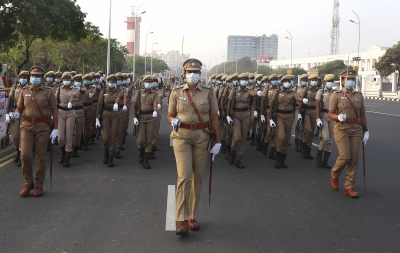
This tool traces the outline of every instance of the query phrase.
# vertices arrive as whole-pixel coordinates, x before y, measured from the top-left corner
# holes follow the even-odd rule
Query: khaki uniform
[[[23,121],[24,121],[25,113],[21,114],[19,118],[17,119],[12,120],[9,124],[11,124],[11,131],[13,144],[16,150],[19,151],[21,142],[20,144],[21,137],[20,126]],[[13,111],[17,108],[20,91],[21,92],[25,86],[19,84],[17,85],[12,87],[10,91],[10,95],[8,99],[13,99],[14,103],[9,105],[9,112]],[[14,96],[14,98],[11,97]]]
[[[102,91],[102,88],[100,82],[96,82],[98,83],[94,83],[94,84],[96,88],[96,93],[94,93],[93,98],[93,106],[95,110],[95,112],[98,106],[98,103],[101,91]],[[96,135],[96,127],[95,125],[96,121],[96,117],[100,116],[99,115],[95,115],[95,117],[93,119],[91,128],[92,130],[91,136],[92,140],[91,142],[93,143],[93,140]]]
[[[23,176],[26,183],[33,183],[32,168],[32,163],[33,151],[35,147],[36,159],[36,187],[43,185],[45,179],[47,155],[47,149],[51,129],[49,124],[43,121],[42,122],[34,123],[29,122],[28,120],[34,118],[38,121],[38,119],[43,117],[36,107],[35,104],[32,100],[32,93],[36,101],[44,116],[50,116],[50,107],[57,105],[56,97],[50,88],[40,86],[37,91],[34,91],[33,86],[27,86],[23,88],[19,95],[18,102],[18,107],[24,107],[25,118],[21,125],[21,156]]]
[[[93,133],[93,127],[92,123],[95,118],[95,113],[96,108],[93,103],[94,98],[96,93],[98,93],[96,88],[92,87],[91,85],[87,85],[86,87],[86,91],[83,95],[83,106],[85,121],[84,128],[85,144],[87,141],[88,143],[91,136],[91,133]],[[89,94],[93,94],[92,98],[89,98]],[[100,94],[97,94],[97,98],[98,96]]]
[[[305,110],[305,114],[303,119],[304,129],[303,143],[309,148],[311,148],[314,136],[314,134],[316,127],[316,115],[315,111],[316,103],[316,95],[319,89],[315,87],[311,87],[302,91],[301,96],[302,98],[306,98],[308,99],[308,103],[307,105],[303,104],[302,106]]]
[[[60,86],[56,93],[57,100],[59,105],[58,106],[58,141],[60,148],[65,148],[66,153],[74,151],[72,147],[74,139],[73,134],[76,114],[75,110],[67,108],[68,103],[72,95],[77,96],[79,92],[74,88],[70,86]]]
[[[222,121],[222,124],[220,124],[221,139],[221,143],[223,141],[226,141],[226,134],[227,136],[226,129],[226,125],[225,127],[226,122],[225,117],[224,118],[220,118],[220,121]],[[221,86],[221,87],[218,93],[217,101],[219,101],[223,99],[225,101],[226,96],[224,96],[224,94],[226,95],[229,88],[228,86]],[[224,108],[219,108],[220,110],[220,112],[223,112],[221,111],[225,109]],[[222,113],[220,115],[220,117],[222,117]]]
[[[119,101],[119,108],[118,113],[120,114],[118,118],[119,118],[119,127],[117,140],[116,147],[116,152],[119,152],[121,149],[123,145],[123,141],[125,137],[126,129],[126,115],[129,114],[127,109],[127,111],[125,111],[123,110],[124,102],[124,96],[127,96],[128,92],[124,86],[120,85],[115,88],[118,89],[121,94],[121,98]]]
[[[275,93],[276,89],[277,90],[275,86],[270,85],[270,86],[263,90],[263,92],[262,96],[265,97],[265,102],[267,105],[265,112],[266,116],[266,131],[267,131],[264,139],[264,143],[270,143],[271,148],[276,148],[277,138],[277,133],[273,134],[272,139],[271,138],[271,133],[272,129],[269,123],[270,120],[269,115],[269,110],[271,110],[273,106],[272,107],[272,103]]]
[[[176,194],[176,221],[182,221],[190,219],[195,219],[196,211],[198,207],[201,193],[203,179],[205,174],[208,152],[209,134],[202,129],[192,130],[180,127],[177,132],[173,130],[171,134],[173,141],[173,147],[176,160],[177,170],[178,176]],[[189,90],[194,103],[198,110],[202,118],[204,123],[210,121],[210,112],[218,112],[217,100],[210,86],[199,86],[191,93],[187,83],[174,90],[171,94],[168,112],[176,113],[176,117],[180,118],[185,124],[201,123],[189,102],[185,90]]]
[[[304,124],[301,124],[301,127],[299,132],[297,128],[295,130],[295,139],[299,139],[301,143],[303,141],[304,129]],[[303,87],[300,93],[299,95],[298,93],[298,96],[302,96],[301,95],[303,91],[303,90],[307,90],[309,88],[307,87]],[[295,121],[297,124],[298,120],[298,113],[295,113]]]
[[[338,179],[343,169],[348,165],[348,168],[346,173],[345,188],[354,188],[356,173],[358,165],[359,151],[363,136],[363,129],[361,125],[357,123],[343,123],[336,121],[334,127],[334,136],[339,152],[339,156],[333,168],[331,174],[333,178]],[[329,110],[337,114],[346,114],[346,122],[357,122],[357,116],[354,111],[354,110],[350,103],[340,91],[337,91],[332,94],[329,101]],[[341,90],[351,99],[356,108],[359,116],[360,114],[365,112],[365,108],[362,93],[354,91],[351,93],[346,92],[346,89]]]
[[[153,136],[152,146],[156,146],[158,141],[159,135],[160,124],[161,122],[162,109],[158,109],[157,112],[157,116],[156,122],[157,120],[154,132],[154,138]],[[163,90],[161,89],[157,89],[153,92],[156,92],[158,95],[159,98],[161,96],[162,99],[163,95]],[[158,98],[157,99],[158,101]]]
[[[224,137],[221,135],[221,140],[223,140],[223,138],[225,138],[228,152],[231,150],[231,147],[233,139],[233,127],[226,122],[226,120],[224,120],[225,137]],[[222,95],[221,99],[223,102],[224,108],[222,108],[225,112],[227,111],[227,107],[228,99],[229,96],[232,91],[235,92],[236,88],[234,87],[226,87]],[[225,115],[225,117],[227,116],[229,115]],[[222,135],[222,130],[221,133]]]
[[[333,93],[333,90],[330,91],[326,89],[321,89],[317,92],[316,99],[316,100],[323,101],[323,106],[320,110],[320,115],[323,115],[320,118],[322,122],[322,125],[321,138],[319,146],[319,150],[329,152],[331,152],[332,143],[334,136],[333,132],[334,124],[335,122],[329,119],[328,111],[329,109],[329,102],[330,98]]]
[[[78,90],[76,93],[77,94],[75,97],[73,103],[73,110],[74,108],[76,114],[75,119],[75,134],[74,145],[74,149],[78,149],[80,145],[84,127],[85,118],[83,106],[84,96],[85,92],[86,94],[86,89],[85,87],[81,87],[79,92]]]
[[[117,142],[118,134],[120,130],[120,124],[119,126],[120,121],[119,117],[121,115],[119,111],[113,111],[113,107],[117,100],[117,98],[122,99],[122,94],[118,88],[114,88],[111,92],[111,89],[107,88],[105,92],[101,91],[99,98],[99,103],[103,103],[104,100],[104,105],[102,114],[101,118],[101,122],[102,130],[101,128],[102,142],[102,149],[106,151],[108,150],[112,155],[115,151]]]

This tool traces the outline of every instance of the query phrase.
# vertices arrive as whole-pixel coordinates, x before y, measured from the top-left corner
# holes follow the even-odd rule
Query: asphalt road
[[[217,155],[214,167],[211,206],[208,206],[208,175],[204,183],[198,218],[201,225],[200,231],[192,232],[186,237],[175,236],[175,232],[165,230],[168,185],[176,185],[176,168],[172,149],[169,145],[169,135],[171,128],[166,122],[166,107],[164,107],[157,158],[151,161],[151,170],[145,170],[137,162],[138,151],[135,147],[135,139],[130,135],[121,160],[115,159],[115,168],[110,168],[103,164],[100,140],[88,151],[80,151],[80,158],[71,158],[71,168],[64,168],[58,163],[59,149],[56,145],[53,176],[53,189],[49,191],[49,178],[47,174],[44,195],[39,198],[32,197],[20,198],[18,194],[23,186],[22,171],[13,162],[0,166],[0,252],[198,252],[400,252],[400,183],[398,145],[400,141],[399,129],[400,123],[400,102],[366,100],[370,139],[365,147],[367,170],[366,187],[363,186],[362,161],[360,157],[356,188],[360,195],[360,199],[351,199],[344,194],[344,172],[340,179],[340,189],[338,193],[331,189],[329,183],[329,170],[316,167],[315,160],[304,160],[292,144],[287,160],[289,168],[277,170],[273,167],[274,163],[247,142],[242,161],[246,169],[239,169],[227,163],[223,154]],[[337,149],[334,145],[331,161],[332,165],[337,155]],[[0,158],[9,154],[3,152]]]

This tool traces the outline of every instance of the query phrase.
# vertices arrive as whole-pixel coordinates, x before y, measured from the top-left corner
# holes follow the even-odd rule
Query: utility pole
[[[340,34],[339,27],[340,22],[339,9],[339,0],[334,0],[334,4],[332,21],[331,40],[331,55],[335,55],[339,54],[339,38]]]

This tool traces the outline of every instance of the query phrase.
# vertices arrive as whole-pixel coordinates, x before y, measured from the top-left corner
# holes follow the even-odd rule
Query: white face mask
[[[186,74],[187,83],[194,85],[195,84],[199,81],[200,75],[201,74],[195,73],[188,73],[190,74]]]

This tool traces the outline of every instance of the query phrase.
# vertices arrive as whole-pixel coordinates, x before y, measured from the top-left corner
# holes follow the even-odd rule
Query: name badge
[[[108,97],[110,95],[108,94],[104,94],[105,97]]]
[[[145,94],[141,94],[141,97],[145,97],[146,95]]]
[[[347,98],[345,97],[340,97],[341,100],[342,98],[342,100]]]
[[[25,94],[26,97],[30,97],[32,95],[28,94]]]
[[[180,97],[178,98],[181,100],[182,100],[186,101],[187,99],[188,98]]]

